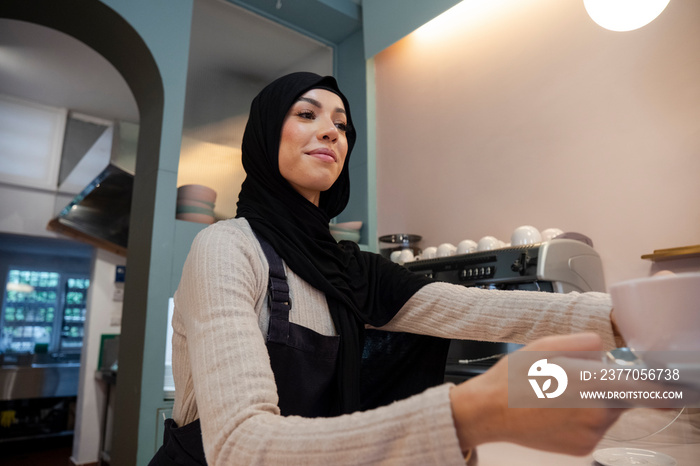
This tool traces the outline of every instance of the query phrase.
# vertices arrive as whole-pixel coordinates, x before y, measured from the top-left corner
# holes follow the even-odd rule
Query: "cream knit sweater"
[[[265,344],[269,316],[267,305],[268,264],[259,244],[246,219],[221,221],[202,231],[193,242],[176,295],[173,322],[173,366],[176,391],[173,418],[181,426],[200,418],[205,452],[209,465],[325,465],[366,464],[437,465],[464,464],[453,423],[447,384],[432,388],[423,393],[379,409],[331,418],[308,419],[295,416],[285,417],[279,415],[275,382]],[[384,329],[463,339],[525,343],[542,336],[588,330],[599,332],[608,347],[615,345],[608,315],[612,306],[608,296],[600,293],[557,294],[522,291],[490,291],[442,283],[435,283],[424,287],[410,299]],[[289,320],[326,335],[336,334],[323,294],[286,269],[293,305]]]

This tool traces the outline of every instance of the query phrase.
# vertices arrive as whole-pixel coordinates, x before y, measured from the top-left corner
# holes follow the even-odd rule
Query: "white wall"
[[[62,194],[58,192],[57,185],[63,139],[67,115],[67,109],[48,106],[0,94],[0,139],[1,143],[0,158],[0,232],[38,236],[58,237],[59,236],[46,230],[47,223],[73,198],[73,194]]]
[[[77,465],[97,462],[98,458],[100,437],[104,413],[104,404],[107,386],[102,382],[95,379],[95,373],[97,369],[102,334],[120,334],[122,301],[114,301],[114,290],[124,285],[115,283],[116,265],[125,265],[125,258],[101,249],[95,249],[89,293],[81,362],[79,388],[77,400],[76,419],[71,460]]]
[[[7,233],[20,234],[33,236],[62,237],[47,230],[46,227],[49,221],[64,207],[69,204],[74,196],[49,191],[10,185],[0,183],[0,231]]]
[[[700,244],[700,32],[700,1],[674,0],[657,20],[639,30],[619,34],[602,29],[589,19],[580,0],[474,0],[463,3],[429,25],[415,32],[376,56],[378,234],[410,232],[424,236],[422,247],[493,235],[507,242],[514,227],[525,224],[581,232],[591,237],[604,262],[607,284],[651,273],[653,264],[639,257],[658,249]]]

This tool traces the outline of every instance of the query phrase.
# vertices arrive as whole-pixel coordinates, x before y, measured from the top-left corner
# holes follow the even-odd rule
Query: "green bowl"
[[[354,229],[344,228],[331,225],[329,228],[331,232],[338,231],[336,232],[351,233],[357,233],[361,230]]]
[[[189,206],[178,205],[176,208],[176,213],[197,213],[201,214],[214,216],[214,213],[212,209],[205,208],[201,207]]]
[[[346,240],[351,241],[356,243],[360,240],[361,236],[359,232],[360,231],[348,232],[333,230],[331,230],[331,234],[337,241]]]

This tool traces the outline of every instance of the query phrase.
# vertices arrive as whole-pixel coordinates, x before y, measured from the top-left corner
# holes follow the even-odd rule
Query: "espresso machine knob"
[[[537,261],[537,258],[532,258],[528,256],[527,252],[523,252],[519,257],[519,258],[515,260],[511,266],[511,270],[514,272],[518,272],[521,276],[526,274],[528,266],[536,265]]]

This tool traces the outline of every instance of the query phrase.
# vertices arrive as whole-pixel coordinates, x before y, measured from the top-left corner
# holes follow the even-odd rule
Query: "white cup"
[[[448,257],[456,254],[457,250],[457,247],[452,244],[448,243],[444,243],[437,247],[437,257]]]
[[[412,250],[410,249],[403,249],[402,251],[401,249],[398,259],[399,264],[405,263],[412,262],[415,258]]]
[[[615,320],[620,331],[628,346],[638,351],[681,351],[685,352],[700,351],[700,272],[669,274],[631,280],[611,285],[610,292],[613,303]]]
[[[542,230],[541,234],[542,240],[543,242],[552,240],[554,238],[559,235],[564,233],[563,230],[556,228],[548,228],[544,230]]]
[[[535,227],[526,225],[516,228],[512,234],[511,239],[511,244],[514,246],[529,245],[539,243],[542,241],[542,237],[539,231]]]
[[[484,236],[478,241],[477,246],[477,251],[484,251],[497,249],[501,247],[501,242],[496,238],[492,236]]]
[[[456,254],[465,254],[474,252],[477,248],[477,244],[474,240],[466,239],[458,243]]]
[[[432,246],[426,248],[422,251],[421,258],[422,259],[432,259],[437,257],[437,248]]]

